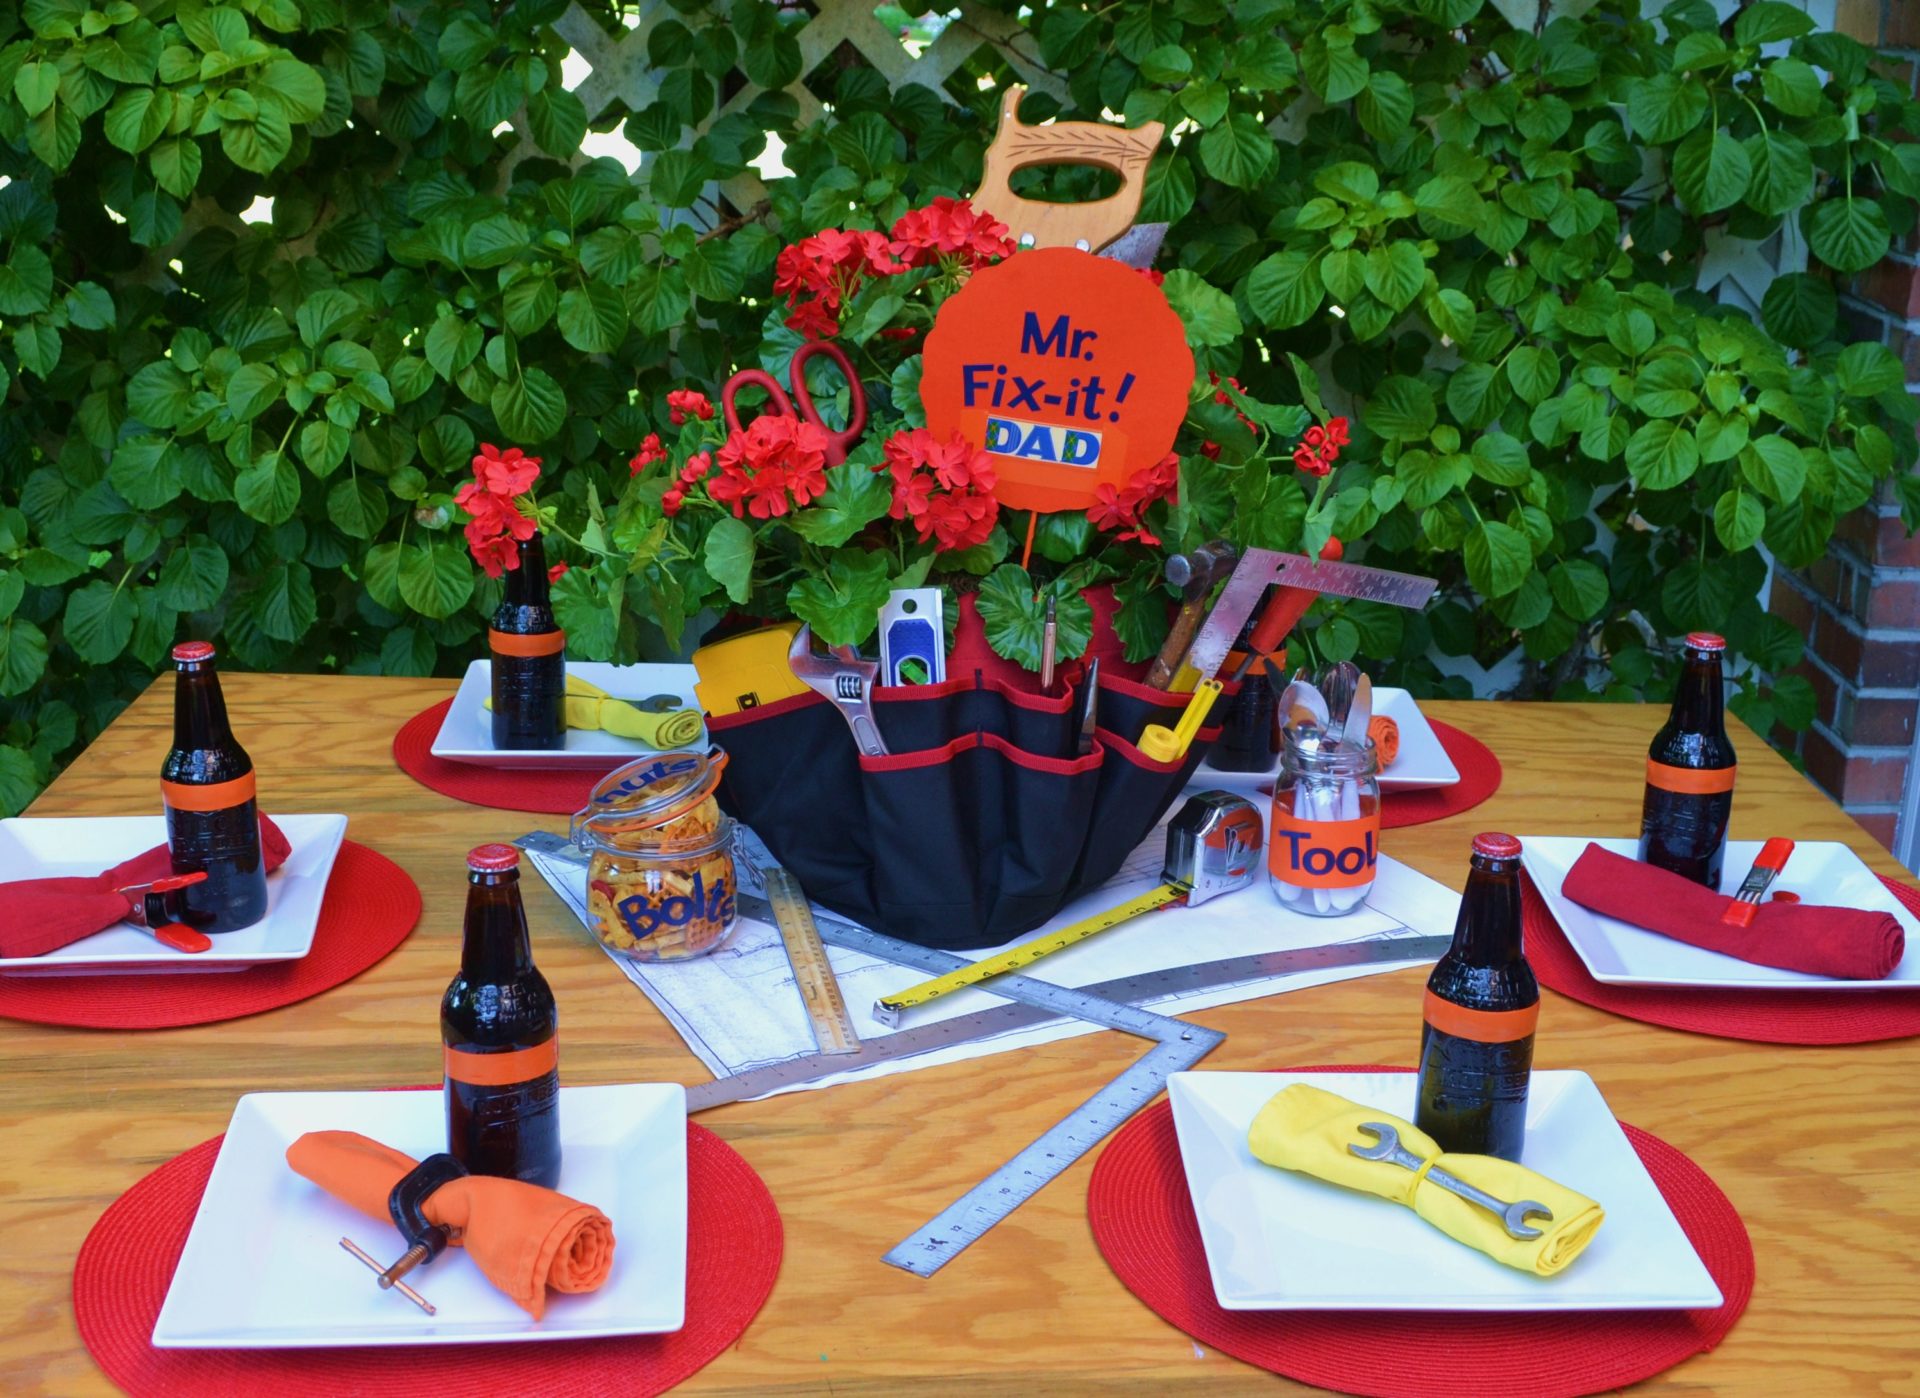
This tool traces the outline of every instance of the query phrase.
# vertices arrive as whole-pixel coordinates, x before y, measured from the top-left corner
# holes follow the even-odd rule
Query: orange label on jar
[[[1737,766],[1705,770],[1682,768],[1660,763],[1650,758],[1647,763],[1646,782],[1651,786],[1677,794],[1714,794],[1731,791],[1735,784]]]
[[[1362,887],[1374,881],[1380,823],[1377,809],[1369,816],[1341,821],[1316,821],[1297,817],[1276,803],[1271,817],[1268,841],[1268,866],[1274,878],[1296,887],[1326,889]]]
[[[1460,1006],[1437,995],[1430,989],[1425,994],[1424,1021],[1434,1029],[1460,1039],[1489,1044],[1514,1042],[1534,1035],[1539,1013],[1539,1002],[1525,1008],[1506,1011],[1483,1011]]]
[[[517,658],[537,657],[560,653],[565,648],[565,634],[563,630],[533,634],[505,633],[489,628],[489,646],[494,653]]]
[[[444,1072],[448,1079],[474,1086],[497,1087],[523,1083],[543,1076],[557,1069],[557,1034],[544,1043],[524,1049],[501,1052],[486,1052],[446,1046],[444,1050]]]
[[[163,802],[172,809],[195,812],[213,812],[230,809],[256,797],[256,774],[251,771],[241,776],[224,782],[208,785],[189,784],[164,780],[160,783]]]

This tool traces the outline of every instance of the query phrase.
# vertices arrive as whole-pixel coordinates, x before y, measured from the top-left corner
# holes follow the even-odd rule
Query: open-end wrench
[[[788,659],[794,676],[834,703],[847,721],[858,749],[863,756],[885,756],[889,752],[875,722],[870,699],[880,668],[877,661],[863,660],[851,646],[829,647],[827,658],[813,654],[811,627],[803,624],[793,638]]]
[[[1541,1237],[1541,1230],[1526,1223],[1529,1216],[1538,1216],[1549,1222],[1553,1219],[1552,1211],[1538,1201],[1526,1200],[1510,1203],[1500,1200],[1438,1168],[1426,1170],[1425,1179],[1454,1194],[1499,1216],[1509,1236],[1523,1241]],[[1376,1138],[1374,1145],[1348,1144],[1348,1151],[1357,1157],[1399,1165],[1417,1173],[1427,1164],[1424,1159],[1401,1147],[1396,1128],[1384,1123],[1370,1122],[1359,1125],[1359,1130]]]

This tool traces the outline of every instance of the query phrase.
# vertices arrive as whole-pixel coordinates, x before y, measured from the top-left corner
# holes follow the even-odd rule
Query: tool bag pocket
[[[861,758],[839,709],[812,693],[709,720],[710,733],[729,759],[719,798],[729,813],[749,825],[816,902],[864,926],[926,946],[963,950],[996,945],[1044,924],[1067,903],[1110,879],[1173,802],[1219,730],[1205,728],[1179,763],[1156,763],[1133,744],[1146,723],[1176,723],[1188,698],[1116,678],[1101,682],[1099,735],[1088,754],[1076,753],[1079,690],[1051,699],[996,681],[969,680],[875,692],[873,709],[889,755]]]

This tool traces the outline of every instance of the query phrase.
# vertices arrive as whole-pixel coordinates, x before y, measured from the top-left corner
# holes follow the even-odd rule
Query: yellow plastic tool
[[[691,659],[700,677],[694,691],[702,709],[710,716],[722,716],[812,691],[793,672],[788,653],[801,624],[796,621],[763,628],[698,648]]]
[[[1156,724],[1145,727],[1138,743],[1139,750],[1150,759],[1165,763],[1179,762],[1183,757],[1223,688],[1222,682],[1211,678],[1199,681],[1177,725],[1172,729]]]
[[[633,701],[615,697],[569,671],[566,677],[565,715],[568,729],[603,731],[625,738],[636,740],[662,750],[676,750],[699,742],[702,724],[699,712],[686,706],[662,711],[639,708]],[[482,706],[491,711],[490,695]]]

